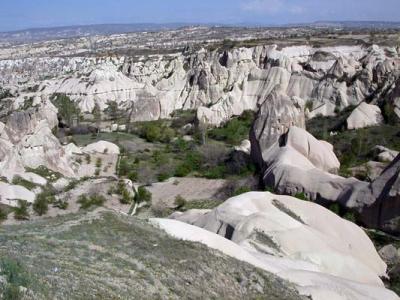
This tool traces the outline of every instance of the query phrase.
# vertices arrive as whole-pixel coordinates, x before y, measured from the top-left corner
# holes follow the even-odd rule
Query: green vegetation
[[[63,94],[54,94],[51,98],[52,103],[56,106],[59,112],[59,113],[65,122],[70,126],[72,126],[74,118],[78,120],[79,122],[81,112],[75,102],[70,99],[67,95]]]
[[[254,112],[250,111],[245,111],[241,116],[233,118],[223,125],[222,127],[209,130],[208,137],[216,140],[225,142],[232,145],[237,145],[241,143],[244,139],[248,139],[251,126],[254,119]]]
[[[344,123],[351,109],[345,108],[337,118],[333,117],[317,117],[307,122],[307,130],[318,139],[322,139],[327,141],[334,145],[334,150],[341,163],[340,175],[348,177],[350,175],[348,169],[362,164],[375,158],[371,150],[378,144],[393,150],[400,151],[400,140],[398,136],[400,130],[398,126],[392,125],[383,125],[355,130],[345,130]],[[330,134],[331,130],[338,134],[331,136]]]
[[[16,300],[23,299],[24,295],[25,294],[21,291],[21,287],[28,288],[32,282],[32,278],[27,270],[25,270],[20,262],[14,259],[5,256],[0,258],[0,277],[4,277],[5,281],[2,294],[0,293],[1,298],[5,300]],[[0,283],[0,289],[2,284]]]
[[[14,218],[17,220],[28,220],[29,218],[28,205],[28,201],[18,200],[18,206],[14,208]]]
[[[36,188],[37,186],[36,184],[22,178],[23,177],[18,176],[14,176],[14,177],[11,184],[16,185],[22,186],[29,190],[32,190]]]
[[[6,210],[1,207],[0,208],[0,223],[4,221],[8,218],[8,214],[7,214]]]
[[[95,206],[102,206],[106,201],[105,197],[101,195],[95,194],[94,194],[90,196],[83,195],[79,196],[77,203],[81,204],[80,205],[80,209],[85,209],[85,210]]]
[[[174,129],[170,127],[169,121],[159,120],[158,121],[154,121],[138,123],[136,125],[136,132],[139,136],[147,141],[152,143],[156,142],[167,143],[171,142],[174,137],[176,137],[176,133]]]
[[[186,198],[185,200],[181,195],[179,195],[175,197],[174,203],[175,205],[177,210],[180,210],[186,206],[187,202]]]
[[[302,193],[298,193],[294,195],[295,198],[305,201],[309,201],[309,199],[305,194],[304,192],[300,192]]]
[[[56,172],[53,171],[44,166],[39,166],[39,167],[35,169],[31,168],[26,168],[26,171],[34,173],[50,181],[50,182],[54,182],[61,178],[62,176],[60,173]]]
[[[33,210],[40,216],[41,216],[47,213],[49,204],[52,204],[56,202],[55,193],[55,191],[49,186],[45,187],[41,193],[37,195],[35,200],[33,204]]]
[[[236,189],[234,193],[234,196],[236,196],[250,192],[251,192],[251,188],[247,187],[240,187]]]
[[[135,202],[138,203],[146,202],[149,203],[152,201],[152,195],[144,186],[140,186],[142,187],[139,187],[137,192],[135,196]]]

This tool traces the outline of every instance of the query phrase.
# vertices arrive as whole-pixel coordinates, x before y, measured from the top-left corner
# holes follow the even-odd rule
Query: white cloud
[[[295,15],[298,14],[302,14],[305,12],[305,8],[299,5],[295,5],[289,0],[247,0],[242,3],[242,10],[250,12],[259,13],[271,15],[275,15],[281,13],[287,13]]]

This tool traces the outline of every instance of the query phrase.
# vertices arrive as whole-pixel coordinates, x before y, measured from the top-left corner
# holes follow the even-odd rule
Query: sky
[[[400,0],[0,0],[0,31],[8,31],[28,28],[73,25],[124,23],[213,23],[236,24],[242,23],[272,25],[321,21],[340,21],[344,20],[369,21],[400,21]]]

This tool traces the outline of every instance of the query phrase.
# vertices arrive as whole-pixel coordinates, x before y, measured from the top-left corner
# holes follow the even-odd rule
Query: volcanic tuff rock
[[[180,109],[198,109],[198,119],[217,126],[234,115],[239,115],[246,110],[257,110],[279,84],[283,93],[290,97],[297,97],[312,104],[310,108],[309,117],[320,113],[332,115],[336,109],[359,104],[367,98],[376,102],[394,83],[399,76],[399,59],[396,50],[375,46],[367,48],[356,46],[346,46],[315,48],[308,46],[292,46],[279,49],[275,44],[250,48],[235,48],[223,51],[202,49],[195,52],[178,53],[167,55],[155,55],[147,57],[123,57],[103,59],[76,57],[69,60],[52,59],[54,65],[63,64],[61,76],[42,82],[37,93],[48,96],[54,93],[65,93],[78,103],[83,112],[91,112],[97,102],[102,109],[107,107],[107,101],[116,101],[122,109],[133,108],[132,119],[138,121],[168,118],[173,111]],[[11,68],[14,62],[10,61],[4,66]]]
[[[36,168],[40,166],[44,166],[50,169],[61,173],[67,176],[72,176],[74,173],[70,166],[70,161],[58,139],[53,135],[52,131],[58,124],[57,115],[57,111],[50,101],[45,101],[37,107],[24,111],[17,111],[11,114],[8,118],[6,124],[0,125],[0,176],[6,177],[10,180],[14,175],[25,172],[25,167]]]
[[[347,128],[351,130],[352,129],[358,129],[370,126],[378,125],[382,123],[383,119],[380,108],[376,105],[372,105],[362,102],[350,115],[347,120]]]
[[[305,119],[303,111],[303,106],[299,99],[295,97],[291,98],[282,92],[282,86],[277,86],[262,104],[251,130],[250,137],[252,144],[251,151],[253,156],[260,166],[264,165],[261,161],[263,150],[267,149],[277,141],[278,141],[279,137],[287,132],[290,127],[295,126],[302,128],[305,128]]]
[[[400,233],[400,155],[398,155],[388,167],[383,172],[383,173],[370,184],[366,186],[360,186],[344,192],[343,196],[341,196],[341,201],[346,203],[347,206],[355,209],[360,213],[361,221],[367,226],[373,228],[377,228],[398,234]]]
[[[262,149],[261,156],[254,157],[256,161],[263,161],[263,181],[266,186],[272,187],[280,193],[293,195],[304,192],[310,199],[318,201],[333,201],[337,200],[343,189],[349,185],[360,182],[355,179],[346,179],[336,175],[335,174],[341,166],[333,151],[333,146],[324,141],[320,141],[316,139],[305,130],[297,127],[290,127],[287,133],[280,136],[278,140],[271,147]]]
[[[153,221],[173,236],[187,240],[198,241],[236,258],[250,263],[271,272],[296,284],[300,294],[309,295],[314,299],[399,299],[395,294],[385,289],[379,276],[385,276],[386,266],[377,253],[372,243],[362,229],[350,222],[344,220],[328,210],[314,203],[303,201],[287,196],[280,196],[269,193],[252,192],[229,199],[214,210],[198,210],[173,214],[172,218],[191,224],[186,226],[178,221],[157,219]]]

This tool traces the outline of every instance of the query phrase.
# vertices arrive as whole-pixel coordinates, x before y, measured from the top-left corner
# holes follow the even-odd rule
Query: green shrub
[[[184,177],[190,174],[192,170],[192,169],[189,165],[185,163],[180,163],[175,170],[175,176],[178,177]]]
[[[55,200],[53,204],[53,207],[59,208],[60,209],[65,210],[67,209],[69,204],[68,203],[68,202],[64,200],[58,199],[59,200]]]
[[[6,220],[8,216],[5,210],[0,207],[0,223]]]
[[[92,207],[93,206],[102,206],[105,202],[106,200],[104,196],[96,194],[95,194],[88,197],[85,195],[83,195],[79,196],[77,203],[81,204],[80,205],[80,209],[88,209]]]
[[[49,203],[47,197],[45,193],[41,193],[37,195],[35,200],[33,204],[33,209],[37,215],[41,216],[47,213],[48,209],[48,205]]]
[[[155,142],[160,140],[161,134],[161,127],[154,123],[149,123],[144,126],[142,136],[143,137],[149,142]]]
[[[294,195],[295,198],[305,201],[309,201],[308,197],[306,196],[304,192],[300,192],[302,193],[298,193]]]
[[[20,287],[28,288],[32,281],[29,274],[23,267],[21,263],[17,260],[6,257],[0,257],[0,277],[4,277],[6,281],[4,288],[3,295],[3,300],[17,300],[23,298],[23,294],[20,289]]]
[[[131,180],[133,182],[137,181],[138,179],[138,173],[135,171],[130,171],[128,175],[127,174],[127,178]]]
[[[18,206],[14,208],[14,218],[18,220],[28,220],[29,218],[28,205],[28,201],[18,200]]]
[[[122,197],[120,199],[120,203],[123,204],[130,204],[132,203],[134,199],[126,188],[122,191]]]
[[[174,204],[176,205],[176,209],[178,209],[178,210],[183,208],[186,204],[187,203],[186,199],[185,199],[180,195],[179,195],[175,197]]]
[[[142,187],[139,187],[137,192],[135,196],[135,201],[136,203],[140,203],[145,202],[150,203],[152,199],[152,195],[144,186],[140,186]]]
[[[357,220],[355,213],[353,212],[348,212],[342,217],[345,219],[351,222],[356,223],[356,218]]]
[[[36,184],[26,180],[19,176],[15,176],[12,181],[12,184],[22,186],[29,190],[32,190],[38,186]]]
[[[222,179],[226,177],[226,169],[225,165],[219,165],[221,166],[216,166],[212,168],[204,173],[204,177],[208,179]]]
[[[330,211],[338,215],[340,214],[340,205],[338,203],[334,203],[330,205],[329,208]]]
[[[97,176],[99,176],[101,171],[98,167],[97,169],[96,167],[94,175]]]
[[[97,158],[96,161],[96,168],[101,168],[102,164],[102,159],[101,158]]]
[[[244,139],[248,139],[251,126],[254,119],[254,112],[249,111],[245,111],[240,117],[233,118],[229,121],[223,126],[219,128],[212,129],[208,132],[208,136],[216,140],[223,141],[233,145],[237,145],[241,143]]]
[[[234,195],[235,196],[236,196],[246,193],[251,192],[251,189],[248,187],[239,187],[239,188],[235,190]]]

